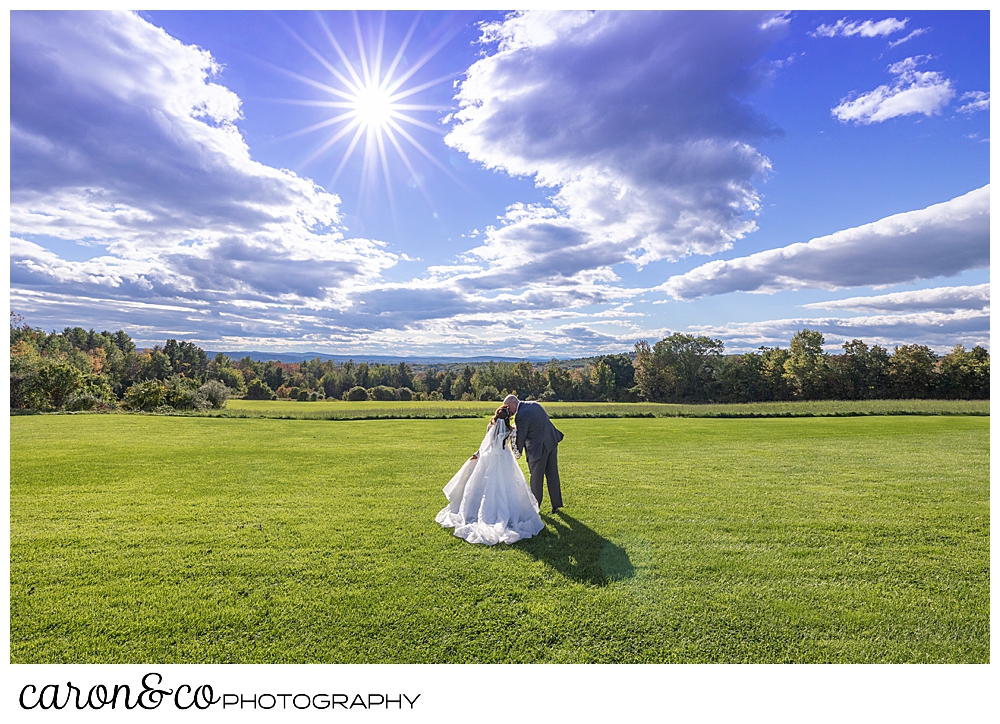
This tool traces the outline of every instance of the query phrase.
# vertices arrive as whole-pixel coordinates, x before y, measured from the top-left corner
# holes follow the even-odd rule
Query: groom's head
[[[515,395],[511,394],[511,395],[506,396],[503,402],[503,406],[507,408],[511,415],[515,415],[519,401]]]

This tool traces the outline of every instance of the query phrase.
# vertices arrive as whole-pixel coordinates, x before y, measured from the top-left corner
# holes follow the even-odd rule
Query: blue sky
[[[124,328],[141,343],[186,338],[211,349],[463,356],[575,356],[622,351],[677,331],[721,338],[730,352],[782,345],[802,326],[822,330],[832,351],[855,336],[879,344],[989,345],[989,20],[987,12],[614,13],[610,12],[171,12],[11,13],[11,308],[37,327]]]

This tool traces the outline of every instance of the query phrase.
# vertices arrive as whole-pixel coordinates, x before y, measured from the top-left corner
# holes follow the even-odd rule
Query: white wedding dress
[[[450,503],[436,515],[436,521],[444,527],[454,527],[454,535],[470,543],[492,545],[501,542],[509,544],[536,535],[545,527],[539,515],[539,507],[513,454],[514,432],[503,419],[490,425],[479,449],[478,458],[468,460],[443,490]]]

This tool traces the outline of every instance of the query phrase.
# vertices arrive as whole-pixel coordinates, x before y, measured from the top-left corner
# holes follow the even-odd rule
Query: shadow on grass
[[[542,515],[547,527],[538,536],[519,542],[514,548],[538,560],[543,561],[568,578],[587,584],[600,586],[633,577],[635,570],[625,549],[604,538],[581,522],[563,511],[550,515]]]

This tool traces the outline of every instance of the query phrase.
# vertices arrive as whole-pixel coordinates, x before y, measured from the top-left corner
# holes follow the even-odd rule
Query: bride
[[[491,545],[501,542],[509,544],[535,535],[543,529],[538,506],[515,459],[514,447],[515,431],[509,423],[510,414],[506,407],[500,407],[493,417],[478,451],[462,467],[443,490],[450,503],[436,515],[436,521],[444,527],[453,527],[455,535],[471,543]]]

